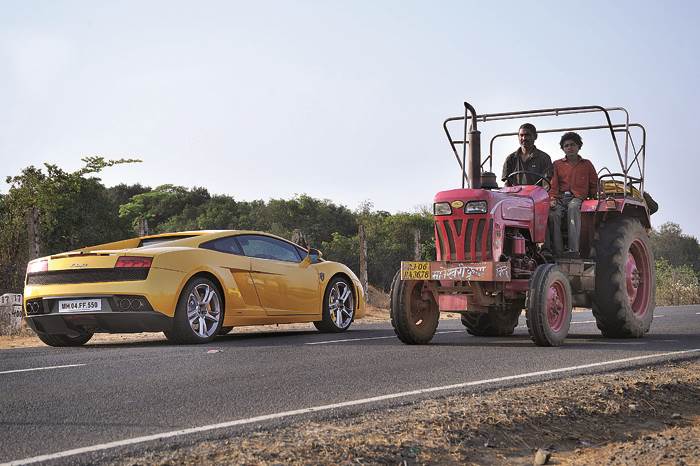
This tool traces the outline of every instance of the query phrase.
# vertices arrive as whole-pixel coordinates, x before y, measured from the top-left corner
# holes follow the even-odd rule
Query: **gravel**
[[[581,376],[506,389],[450,396],[325,420],[303,420],[283,426],[265,428],[213,441],[202,441],[175,449],[154,450],[142,455],[121,457],[107,462],[116,465],[193,465],[234,464],[257,465],[298,464],[460,464],[528,465],[532,464],[617,465],[700,465],[700,360],[691,360],[620,372]]]

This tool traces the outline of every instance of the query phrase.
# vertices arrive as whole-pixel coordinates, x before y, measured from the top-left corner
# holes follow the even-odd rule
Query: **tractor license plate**
[[[431,276],[430,267],[430,262],[419,262],[401,261],[401,280],[430,280]]]
[[[510,264],[507,262],[481,262],[471,263],[450,261],[417,262],[415,261],[401,261],[400,276],[401,280],[446,280],[469,281],[479,281],[502,282],[511,280],[510,271]]]

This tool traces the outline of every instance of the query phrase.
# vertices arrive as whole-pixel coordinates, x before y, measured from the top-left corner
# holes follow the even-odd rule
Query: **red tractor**
[[[592,308],[598,327],[605,337],[626,338],[642,337],[649,330],[655,306],[655,265],[648,237],[651,199],[644,191],[645,129],[641,124],[630,123],[626,109],[595,106],[557,108],[477,115],[475,109],[465,101],[465,115],[448,119],[442,124],[461,169],[462,188],[439,192],[434,199],[434,229],[437,262],[404,261],[394,279],[391,292],[391,321],[398,338],[406,344],[427,344],[437,329],[440,312],[460,313],[462,322],[470,334],[477,336],[504,336],[512,334],[524,308],[530,337],[539,346],[560,346],[568,334],[574,306]],[[553,132],[601,130],[610,134],[622,171],[613,172],[607,168],[600,169],[597,198],[584,200],[581,206],[580,258],[558,259],[542,254],[549,211],[548,181],[544,179],[537,185],[499,187],[491,168],[494,140],[518,133],[498,133],[491,139],[489,156],[481,163],[480,136],[476,122],[579,114],[602,113],[606,124],[539,130],[540,134]],[[623,115],[624,123],[613,124],[610,114]],[[460,137],[455,139],[449,127],[459,124]],[[642,140],[638,148],[633,135]],[[529,172],[514,172],[510,177]],[[487,160],[490,168],[484,171]]]

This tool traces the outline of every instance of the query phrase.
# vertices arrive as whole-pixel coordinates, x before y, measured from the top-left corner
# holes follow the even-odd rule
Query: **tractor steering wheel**
[[[551,189],[551,184],[549,180],[545,176],[535,172],[520,170],[521,171],[516,171],[509,174],[506,178],[506,182],[510,181],[512,177],[523,174],[528,175],[532,175],[538,178],[534,184],[536,185],[542,182],[545,184],[546,182],[546,186],[540,185],[548,191]]]

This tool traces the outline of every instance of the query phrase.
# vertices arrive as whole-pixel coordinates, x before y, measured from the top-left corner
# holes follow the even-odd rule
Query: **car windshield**
[[[158,245],[162,245],[165,243],[192,237],[196,235],[179,235],[177,236],[171,236],[150,238],[146,238],[142,239],[138,247],[152,247]]]

